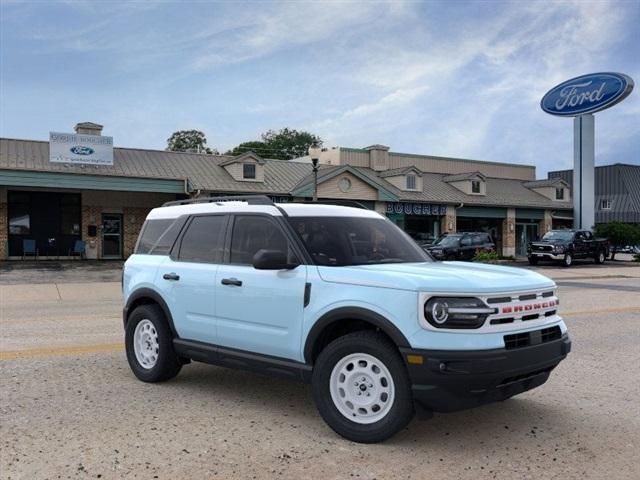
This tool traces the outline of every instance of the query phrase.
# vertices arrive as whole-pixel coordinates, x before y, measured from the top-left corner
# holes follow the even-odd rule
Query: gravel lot
[[[428,421],[414,420],[407,429],[382,445],[359,445],[337,437],[318,416],[306,385],[200,364],[187,365],[174,381],[149,386],[136,380],[130,372],[122,349],[121,303],[118,265],[77,267],[46,271],[0,268],[0,478],[8,479],[83,478],[274,478],[368,479],[551,478],[640,479],[640,347],[640,267],[621,263],[614,266],[577,265],[571,269],[536,267],[560,284],[561,308],[570,330],[574,348],[569,358],[558,367],[547,384],[508,401],[454,414],[438,415]]]

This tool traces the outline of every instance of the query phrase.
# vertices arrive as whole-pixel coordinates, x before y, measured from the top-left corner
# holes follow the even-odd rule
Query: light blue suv
[[[156,382],[173,378],[190,360],[284,376],[311,383],[314,399],[324,420],[339,434],[357,442],[379,442],[406,426],[417,408],[424,413],[453,411],[505,399],[543,384],[571,347],[565,324],[557,313],[556,284],[544,276],[524,269],[457,262],[435,262],[391,221],[371,210],[324,204],[274,204],[266,196],[204,198],[172,202],[149,212],[134,254],[125,263],[123,283],[127,359],[134,373],[141,381]]]

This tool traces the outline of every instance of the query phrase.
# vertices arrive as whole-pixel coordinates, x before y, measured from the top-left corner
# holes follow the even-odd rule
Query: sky
[[[172,131],[196,128],[206,133],[208,144],[222,152],[244,141],[256,140],[266,130],[286,127],[307,130],[322,137],[325,146],[362,147],[377,143],[391,146],[391,151],[536,165],[538,178],[544,178],[547,171],[573,167],[573,120],[547,115],[538,105],[545,92],[562,81],[586,73],[604,71],[624,72],[640,83],[640,1],[539,1],[325,2],[85,1],[0,1],[0,136],[47,140],[49,131],[70,132],[77,122],[90,121],[104,125],[103,134],[113,136],[115,146],[163,149]],[[596,164],[627,163],[640,164],[640,86],[622,103],[596,114]]]

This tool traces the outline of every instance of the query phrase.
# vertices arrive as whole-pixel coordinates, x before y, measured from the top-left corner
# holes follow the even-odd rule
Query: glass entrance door
[[[102,214],[102,258],[109,259],[118,259],[122,258],[122,214]]]
[[[529,242],[537,240],[538,234],[538,224],[534,223],[516,223],[516,256],[527,256],[527,249]]]

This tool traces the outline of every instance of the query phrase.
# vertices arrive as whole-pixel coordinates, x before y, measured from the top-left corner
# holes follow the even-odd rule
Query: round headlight
[[[448,312],[449,308],[448,303],[440,300],[435,301],[431,302],[430,308],[431,312],[431,316],[434,321],[439,324],[442,324],[446,322],[449,316]]]

